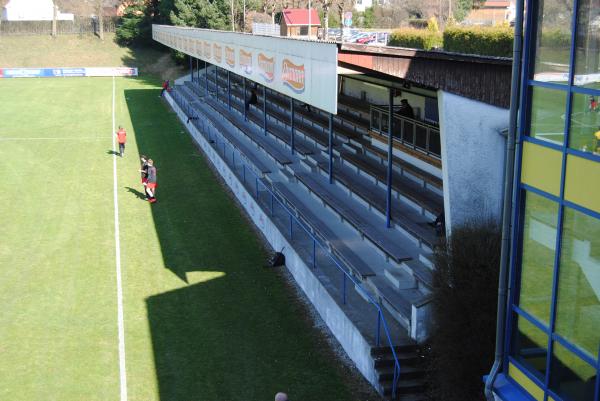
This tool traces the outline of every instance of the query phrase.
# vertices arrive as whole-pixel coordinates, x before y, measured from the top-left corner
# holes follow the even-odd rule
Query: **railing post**
[[[266,88],[263,84],[263,122],[264,134],[266,137],[267,133],[267,95]]]
[[[191,56],[189,56],[189,60],[190,74],[190,78],[192,82],[194,81],[193,72],[193,57]]]
[[[313,269],[317,268],[316,267],[316,241],[313,237],[313,248],[312,246],[313,254]]]
[[[243,95],[244,105],[244,109],[243,114],[244,112],[244,121],[247,121],[247,108],[248,106],[246,104],[247,98],[246,100],[247,95],[246,90],[246,79],[243,75],[242,77],[243,81]]]
[[[292,155],[294,154],[295,136],[294,117],[295,113],[294,108],[294,99],[290,97],[290,111],[291,115],[290,119],[291,133],[291,151]]]
[[[258,177],[256,177],[255,180],[256,193],[257,203],[259,199],[258,179]]]
[[[228,100],[227,98],[228,109],[231,110],[231,96],[230,77],[230,72],[231,71],[227,70],[227,84]]]
[[[219,66],[215,65],[215,96],[217,101],[219,100],[218,91],[218,67]]]
[[[333,182],[333,114],[329,112],[329,124],[328,147],[328,154],[329,158],[328,163],[328,167],[329,183],[332,184]]]
[[[245,185],[246,181],[245,165],[246,164],[242,164],[243,168],[243,182]]]
[[[343,281],[343,303],[345,306],[346,302],[346,275],[344,271],[342,269]]]
[[[271,195],[270,200],[270,204],[271,216],[275,215],[274,214],[274,198],[272,193],[270,193]]]
[[[293,219],[291,214],[289,215],[290,223],[290,232],[289,230],[290,236],[290,241],[293,237]]]
[[[387,181],[386,204],[386,227],[389,228],[391,227],[391,195],[392,185],[393,163],[393,92],[391,87],[388,90],[389,99],[388,110],[388,149],[387,160],[388,164],[387,169]]]
[[[376,346],[380,346],[380,329],[381,315],[381,311],[382,310],[378,309],[377,321],[376,336]]]
[[[205,61],[204,60],[205,66],[205,77],[206,91],[206,95],[207,97],[209,93],[208,72],[208,63]]]

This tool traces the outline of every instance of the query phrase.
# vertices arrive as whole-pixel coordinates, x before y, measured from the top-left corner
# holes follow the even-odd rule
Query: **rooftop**
[[[308,9],[285,9],[282,13],[287,26],[296,25],[309,25],[309,16]],[[321,24],[317,10],[315,8],[311,8],[311,18],[310,25],[312,26]]]

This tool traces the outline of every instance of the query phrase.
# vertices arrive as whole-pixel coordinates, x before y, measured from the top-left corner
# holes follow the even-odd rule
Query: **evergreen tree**
[[[126,45],[133,45],[146,44],[151,42],[151,16],[148,10],[147,3],[143,0],[135,0],[125,9],[120,26],[116,30],[116,39],[119,44]]]
[[[173,9],[170,14],[170,19],[173,25],[182,26],[187,26],[214,29],[228,29],[230,26],[230,7],[229,3],[223,0],[174,0]]]

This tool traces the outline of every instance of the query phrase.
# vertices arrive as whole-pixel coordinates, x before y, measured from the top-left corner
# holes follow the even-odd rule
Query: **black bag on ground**
[[[277,267],[285,265],[285,256],[282,252],[283,248],[282,251],[273,253],[269,259],[268,263],[268,267]]]

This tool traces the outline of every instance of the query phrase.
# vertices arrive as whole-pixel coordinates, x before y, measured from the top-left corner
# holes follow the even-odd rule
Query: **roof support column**
[[[294,122],[295,116],[294,103],[294,99],[290,97],[290,111],[291,117],[290,117],[291,137],[291,151],[292,155],[294,154],[295,138],[295,131]]]
[[[230,72],[231,71],[227,70],[227,93],[228,95],[227,102],[229,110],[231,110],[231,93],[230,76]]]
[[[329,178],[329,183],[332,184],[333,182],[333,114],[329,112],[329,124],[328,147],[328,154],[329,158],[328,162]]]
[[[216,65],[214,65],[215,69],[215,74],[214,72],[215,78],[215,95],[217,102],[219,98],[218,97],[218,66]]]
[[[388,110],[388,134],[387,175],[387,182],[386,205],[386,227],[389,228],[391,227],[391,202],[392,200],[391,195],[392,185],[393,163],[393,94],[393,89],[389,87],[388,92],[389,97]]]
[[[193,70],[193,57],[191,56],[190,55],[189,60],[190,74],[190,78],[192,82],[194,81]]]
[[[266,137],[267,133],[267,95],[266,86],[263,85],[263,120],[264,134]]]
[[[242,77],[243,83],[243,99],[245,103],[244,111],[243,112],[244,117],[244,121],[247,121],[247,112],[248,104],[246,86],[246,79],[243,75]]]
[[[200,82],[200,59],[196,59],[196,63],[197,77],[197,82]]]
[[[206,95],[207,97],[209,93],[208,78],[208,64],[205,60],[204,62],[204,70],[205,80],[206,88],[205,86],[206,91]]]

